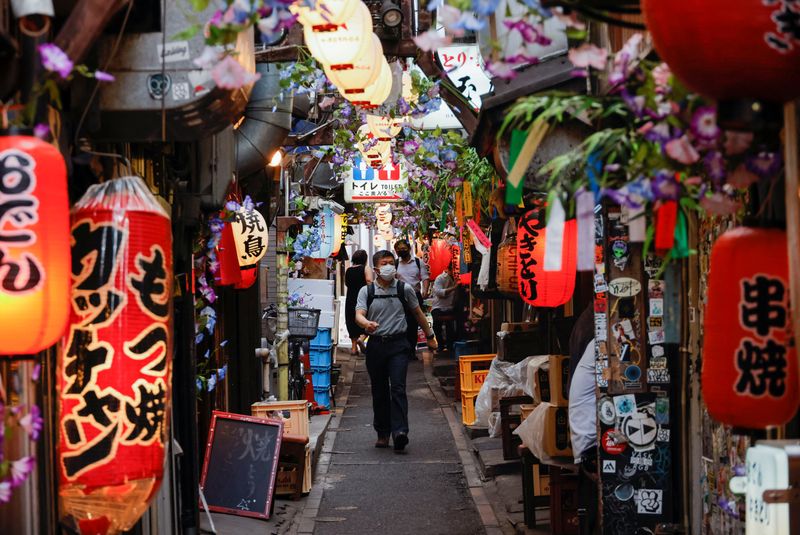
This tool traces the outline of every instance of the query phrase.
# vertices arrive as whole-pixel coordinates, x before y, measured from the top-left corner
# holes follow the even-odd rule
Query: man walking
[[[437,276],[434,282],[432,291],[433,297],[433,301],[431,309],[431,313],[433,321],[433,329],[436,335],[437,340],[445,344],[448,352],[452,355],[456,332],[455,325],[454,308],[455,292],[458,287],[455,281],[452,271],[452,265],[448,264],[447,269]]]
[[[395,264],[397,268],[397,279],[412,287],[416,294],[420,307],[422,307],[422,300],[428,296],[429,292],[429,274],[426,265],[417,257],[412,259],[411,252],[411,246],[408,240],[402,239],[395,243],[394,248],[399,258]],[[416,322],[413,319],[413,315],[407,313],[407,337],[410,347],[408,356],[412,359],[416,357],[417,333],[418,331]],[[427,319],[425,322],[419,323],[420,327],[427,324]]]
[[[373,425],[378,437],[375,447],[388,448],[391,435],[395,451],[402,453],[408,443],[408,403],[406,393],[406,377],[408,365],[409,344],[407,338],[407,312],[422,325],[428,340],[428,346],[432,351],[438,347],[435,337],[425,319],[414,289],[396,278],[395,257],[390,251],[382,250],[373,255],[373,268],[377,275],[376,282],[365,286],[359,291],[356,308],[356,321],[369,335],[366,356],[366,364],[371,383],[374,416]]]

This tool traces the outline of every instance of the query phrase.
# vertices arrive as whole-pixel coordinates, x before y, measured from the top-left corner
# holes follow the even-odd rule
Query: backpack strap
[[[397,298],[401,303],[404,310],[408,312],[409,308],[405,293],[405,282],[398,280],[397,283],[397,295],[384,295],[376,296],[374,283],[367,284],[367,310],[368,312],[375,298]]]
[[[415,257],[415,262],[418,269],[419,274],[421,279],[422,270],[421,269],[421,261],[419,257]]]
[[[374,283],[371,283],[367,285],[367,312],[368,312],[375,297],[375,290]]]
[[[403,309],[408,312],[408,305],[406,300],[405,291],[405,284],[402,280],[398,280],[397,285],[397,296],[403,306]]]

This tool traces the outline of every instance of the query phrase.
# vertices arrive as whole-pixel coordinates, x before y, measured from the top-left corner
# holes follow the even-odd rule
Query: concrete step
[[[522,466],[521,460],[517,459],[513,460],[507,460],[503,459],[502,442],[501,438],[492,438],[487,436],[472,440],[473,453],[477,457],[479,466],[483,477],[487,479],[495,477],[499,475],[520,473]]]

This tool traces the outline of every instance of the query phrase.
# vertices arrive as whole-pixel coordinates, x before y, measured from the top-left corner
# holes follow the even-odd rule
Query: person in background
[[[581,535],[590,535],[597,532],[598,475],[597,458],[597,415],[594,328],[594,309],[592,303],[577,320],[570,337],[570,376],[568,417],[575,463],[579,465],[578,494],[578,513]]]
[[[352,260],[352,266],[347,269],[345,273],[346,298],[345,305],[345,318],[347,330],[351,341],[351,354],[356,355],[360,350],[365,353],[365,347],[362,338],[365,331],[356,323],[356,306],[358,294],[361,288],[372,282],[374,278],[372,269],[367,265],[368,257],[365,250],[358,250],[353,253]]]
[[[391,435],[395,452],[403,453],[408,442],[408,404],[406,392],[406,379],[409,349],[406,334],[406,316],[411,313],[423,326],[430,350],[436,350],[437,342],[431,328],[427,326],[415,290],[396,278],[395,257],[390,251],[382,250],[373,255],[373,266],[377,274],[376,282],[363,287],[359,292],[356,309],[356,321],[369,335],[366,354],[366,364],[371,384],[374,417],[373,425],[378,437],[375,448],[388,448]]]
[[[408,240],[402,239],[396,242],[394,246],[395,251],[398,257],[396,264],[397,272],[397,278],[407,284],[416,292],[416,297],[421,307],[423,303],[423,299],[427,297],[429,293],[429,275],[426,264],[418,257],[412,258],[411,253],[412,249]],[[409,353],[409,357],[413,359],[416,358],[417,330],[416,320],[411,315],[407,315],[407,339],[410,346]]]
[[[437,276],[434,282],[432,291],[433,299],[431,310],[433,322],[433,329],[436,335],[437,340],[445,342],[446,349],[450,355],[452,355],[456,332],[455,331],[455,313],[454,309],[455,293],[458,287],[453,275],[451,263],[446,270]],[[444,334],[446,330],[446,337]]]

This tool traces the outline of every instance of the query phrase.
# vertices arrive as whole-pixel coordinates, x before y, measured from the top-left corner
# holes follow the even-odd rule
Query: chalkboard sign
[[[212,418],[202,474],[201,485],[209,510],[265,519],[269,516],[278,465],[283,422],[215,411]]]

